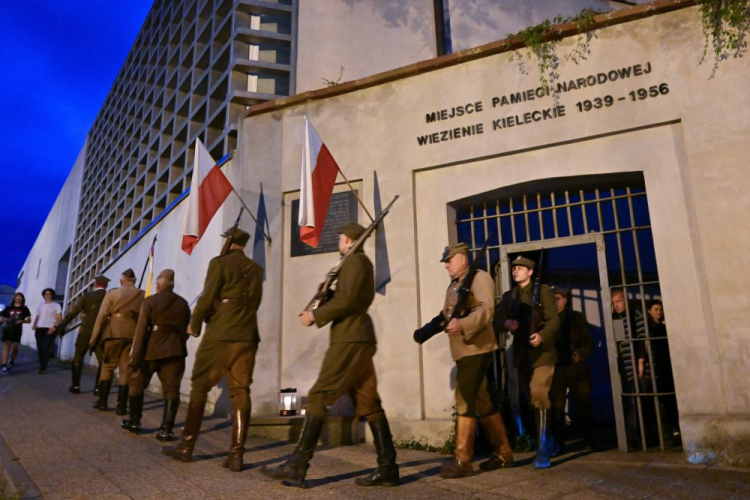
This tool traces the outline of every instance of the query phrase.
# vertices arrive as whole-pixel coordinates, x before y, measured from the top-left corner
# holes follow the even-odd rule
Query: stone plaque
[[[358,222],[358,210],[356,198],[351,190],[332,194],[328,211],[318,247],[316,248],[311,247],[300,240],[298,220],[300,200],[292,200],[291,247],[291,257],[319,254],[323,253],[338,252],[338,235],[336,229],[349,222]]]

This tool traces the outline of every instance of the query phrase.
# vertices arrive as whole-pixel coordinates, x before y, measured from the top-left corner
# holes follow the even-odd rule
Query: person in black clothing
[[[664,319],[663,303],[659,300],[652,300],[647,303],[649,338],[649,344],[653,361],[653,367],[651,371],[656,381],[656,388],[659,393],[674,393],[675,389],[669,347],[667,337],[667,329]],[[679,439],[679,421],[675,395],[659,396],[660,412],[662,419],[662,429],[666,447],[677,446]]]
[[[2,369],[2,373],[6,374],[10,372],[14,364],[16,359],[23,330],[23,323],[31,323],[31,312],[25,304],[25,296],[19,292],[14,295],[10,306],[0,312],[0,322],[3,326],[2,336],[3,340]],[[10,354],[10,362],[7,361]]]
[[[560,447],[560,452],[564,452],[565,440],[565,409],[567,398],[567,390],[570,389],[578,422],[583,432],[586,445],[591,449],[595,448],[590,397],[591,391],[590,370],[586,361],[593,349],[593,343],[585,316],[580,312],[573,310],[569,302],[570,291],[562,287],[551,287],[553,292],[561,325],[555,344],[557,359],[550,395],[552,406],[552,431]]]

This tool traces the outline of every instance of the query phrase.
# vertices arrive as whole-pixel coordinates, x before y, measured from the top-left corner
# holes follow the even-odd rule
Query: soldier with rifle
[[[166,268],[158,276],[156,282],[156,293],[146,298],[142,303],[129,360],[133,371],[129,383],[129,418],[121,423],[123,428],[138,435],[140,428],[144,398],[144,391],[148,386],[153,375],[157,374],[162,386],[164,401],[163,420],[156,438],[162,441],[170,441],[175,439],[173,432],[174,423],[180,400],[180,386],[185,368],[187,330],[191,315],[189,306],[186,300],[173,292],[174,284],[174,271]]]
[[[292,455],[281,465],[271,468],[264,466],[260,471],[266,476],[280,481],[287,486],[304,487],[304,481],[327,415],[326,407],[345,393],[352,397],[357,417],[366,419],[371,429],[376,450],[378,467],[374,472],[354,482],[359,486],[397,486],[400,482],[395,450],[388,422],[377,391],[377,381],[373,361],[376,350],[376,340],[372,321],[367,311],[374,298],[374,276],[372,263],[362,250],[363,243],[387,213],[392,202],[367,229],[356,223],[349,223],[338,229],[339,237],[338,247],[342,258],[328,275],[319,292],[300,316],[301,323],[307,327],[314,324],[319,328],[331,322],[330,344],[323,361],[319,376],[308,396],[304,426],[297,446]]]
[[[546,468],[550,466],[549,458],[554,452],[551,445],[548,419],[551,406],[549,394],[552,383],[556,360],[555,340],[560,324],[554,297],[548,285],[541,285],[541,263],[540,270],[532,285],[535,263],[531,260],[519,255],[512,263],[512,273],[516,286],[504,294],[497,308],[498,324],[502,330],[513,334],[512,350],[514,365],[518,371],[519,385],[527,390],[534,413],[537,430],[537,450],[533,465],[537,468]]]
[[[257,321],[257,311],[261,302],[263,273],[262,267],[245,255],[244,249],[251,237],[248,233],[238,228],[239,216],[235,224],[222,235],[226,239],[221,255],[210,260],[203,291],[195,307],[187,333],[196,337],[200,335],[202,324],[207,321],[205,335],[197,351],[191,379],[192,384],[186,418],[180,443],[176,446],[162,449],[163,453],[179,461],[190,462],[200,430],[209,391],[225,377],[233,407],[232,414],[233,424],[232,439],[227,458],[222,466],[238,473],[243,467],[243,458],[251,411],[250,389],[257,351],[260,340]]]
[[[113,380],[114,369],[119,368],[119,384],[116,411],[116,415],[125,415],[127,411],[128,383],[131,372],[128,360],[140,307],[144,297],[144,292],[135,286],[136,278],[132,269],[127,269],[120,277],[120,288],[116,288],[106,293],[98,313],[89,345],[89,351],[94,352],[99,341],[104,343],[104,363],[99,384],[99,399],[93,407],[101,411],[107,411],[107,401]]]
[[[85,293],[78,299],[73,307],[63,319],[57,328],[61,338],[66,334],[66,327],[80,314],[81,321],[76,340],[74,356],[72,364],[72,383],[68,390],[74,394],[81,394],[80,385],[84,357],[89,349],[89,345],[98,313],[106,293],[106,289],[110,280],[105,276],[99,275],[94,278],[94,290]],[[98,386],[104,354],[102,348],[98,347],[95,351],[98,367],[95,386]]]
[[[456,452],[454,460],[442,469],[440,476],[447,479],[467,477],[474,474],[472,459],[478,419],[492,444],[494,453],[491,458],[480,465],[480,469],[487,471],[514,466],[513,455],[504,424],[498,409],[494,406],[487,388],[487,373],[498,345],[492,325],[494,313],[494,281],[490,275],[479,268],[487,242],[470,267],[468,246],[462,242],[445,248],[441,259],[451,279],[442,311],[430,322],[414,332],[414,340],[421,344],[443,330],[448,333],[452,358],[456,363]]]

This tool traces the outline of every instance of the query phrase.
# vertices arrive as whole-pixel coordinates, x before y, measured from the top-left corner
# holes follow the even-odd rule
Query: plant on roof
[[[730,55],[734,58],[742,57],[748,48],[747,35],[750,30],[750,0],[695,0],[701,11],[703,32],[705,42],[700,64],[708,57],[709,45],[714,55],[714,63],[710,79],[714,77],[720,62],[728,59]]]

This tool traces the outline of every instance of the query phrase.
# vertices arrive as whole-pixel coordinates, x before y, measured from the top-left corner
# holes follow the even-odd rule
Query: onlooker
[[[5,374],[10,372],[15,362],[17,355],[23,329],[23,323],[30,323],[31,319],[31,314],[28,308],[25,304],[25,296],[19,292],[14,295],[10,306],[0,312],[0,324],[4,324],[3,333],[2,373]],[[8,363],[8,357],[10,353],[10,360]]]
[[[562,451],[564,451],[565,439],[565,411],[568,388],[572,396],[578,423],[582,429],[586,445],[590,450],[595,448],[590,397],[591,391],[590,370],[586,361],[593,349],[593,341],[590,335],[586,318],[581,312],[573,310],[569,302],[569,290],[556,286],[551,287],[561,322],[561,326],[555,344],[557,359],[550,394],[552,406],[552,431]]]
[[[672,368],[670,353],[667,337],[667,329],[664,319],[663,303],[659,300],[651,300],[647,304],[649,335],[650,339],[649,343],[653,360],[653,367],[652,372],[655,376],[657,392],[662,393],[674,393],[675,389]],[[673,394],[659,396],[660,410],[665,446],[669,447],[677,445],[679,441],[679,422],[676,399]]]
[[[62,308],[58,303],[54,302],[55,292],[53,288],[45,288],[42,293],[44,301],[38,308],[32,327],[35,331],[36,341],[40,366],[38,374],[44,374],[54,346],[56,328],[62,320]]]

